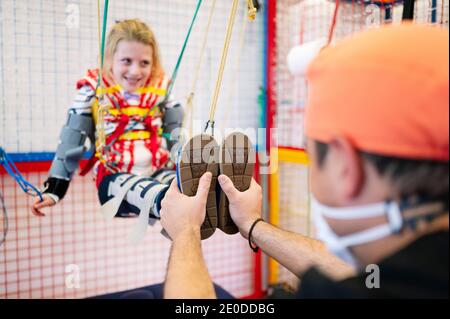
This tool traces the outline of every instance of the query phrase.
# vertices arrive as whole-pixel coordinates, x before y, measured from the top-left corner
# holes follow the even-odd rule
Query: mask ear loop
[[[389,201],[387,202],[386,203],[386,213],[389,224],[394,234],[398,234],[403,227],[403,219],[399,205],[395,202],[393,201]]]
[[[449,205],[449,199],[448,195],[443,195],[445,196],[431,198],[427,196],[417,196],[409,197],[402,199],[398,207],[400,214],[402,225],[401,229],[406,227],[412,230],[416,230],[419,222],[422,221],[426,222],[430,222],[437,217],[446,213],[448,213]]]

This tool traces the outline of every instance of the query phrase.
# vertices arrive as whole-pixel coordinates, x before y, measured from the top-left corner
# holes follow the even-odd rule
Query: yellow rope
[[[222,124],[224,125],[223,129],[227,127],[229,123],[230,117],[233,112],[232,101],[232,97],[236,95],[237,87],[237,80],[238,70],[240,70],[240,65],[243,48],[245,41],[246,28],[247,28],[248,15],[243,15],[242,27],[239,34],[239,47],[236,60],[235,61],[235,65],[232,72],[232,76],[230,81],[230,85],[231,93],[227,95],[227,102],[225,105],[229,106],[230,108],[229,112],[225,112],[225,119]]]
[[[232,8],[227,27],[226,36],[220,64],[218,76],[210,110],[209,123],[214,124],[214,117],[217,105],[220,89],[224,71],[225,64],[227,57],[230,42],[235,18],[237,10],[238,4],[238,0],[233,0]]]
[[[206,47],[209,32],[216,3],[216,0],[213,0],[209,15],[207,24],[200,53],[198,62],[196,67],[195,74],[190,93],[187,98],[186,105],[186,115],[183,121],[182,127],[185,128],[188,117],[189,119],[189,139],[192,135],[193,125],[193,104],[194,96],[202,63],[203,58]]]

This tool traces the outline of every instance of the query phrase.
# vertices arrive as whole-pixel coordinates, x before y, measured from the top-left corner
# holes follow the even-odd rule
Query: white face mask
[[[380,239],[397,232],[403,227],[403,221],[398,204],[394,202],[383,202],[360,206],[333,208],[322,204],[312,195],[312,209],[314,225],[315,225],[318,239],[324,242],[329,250],[338,257],[356,268],[360,266],[357,260],[349,248],[353,246],[371,242]],[[388,223],[358,232],[340,237],[332,230],[324,218],[325,217],[342,220],[363,219],[378,216],[387,216]]]

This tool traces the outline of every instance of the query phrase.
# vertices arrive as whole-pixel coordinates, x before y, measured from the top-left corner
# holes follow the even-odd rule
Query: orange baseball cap
[[[357,149],[376,154],[401,158],[449,161],[449,30],[435,26],[407,24],[385,26],[360,33],[336,45],[324,48],[306,69],[309,87],[305,118],[305,130],[308,137],[326,143],[338,136],[346,136]]]

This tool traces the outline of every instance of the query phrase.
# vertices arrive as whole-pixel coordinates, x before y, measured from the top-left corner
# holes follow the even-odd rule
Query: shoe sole
[[[226,175],[232,180],[235,187],[240,191],[246,191],[250,186],[253,175],[255,162],[255,151],[249,138],[245,135],[236,131],[226,137],[221,146],[220,153],[221,157],[220,166],[220,173]],[[218,214],[218,228],[227,234],[234,234],[239,231],[232,219],[229,210],[229,203],[228,199],[222,190],[220,194]]]
[[[217,180],[219,169],[218,158],[219,150],[219,146],[212,136],[206,134],[202,134],[193,137],[184,145],[180,153],[177,168],[177,175],[178,185],[182,193],[188,196],[195,196],[197,192],[200,177],[207,172],[212,172],[212,179],[208,196],[206,208],[206,214],[204,222],[201,227],[201,240],[205,239],[211,236],[215,231],[218,225],[216,191]]]

